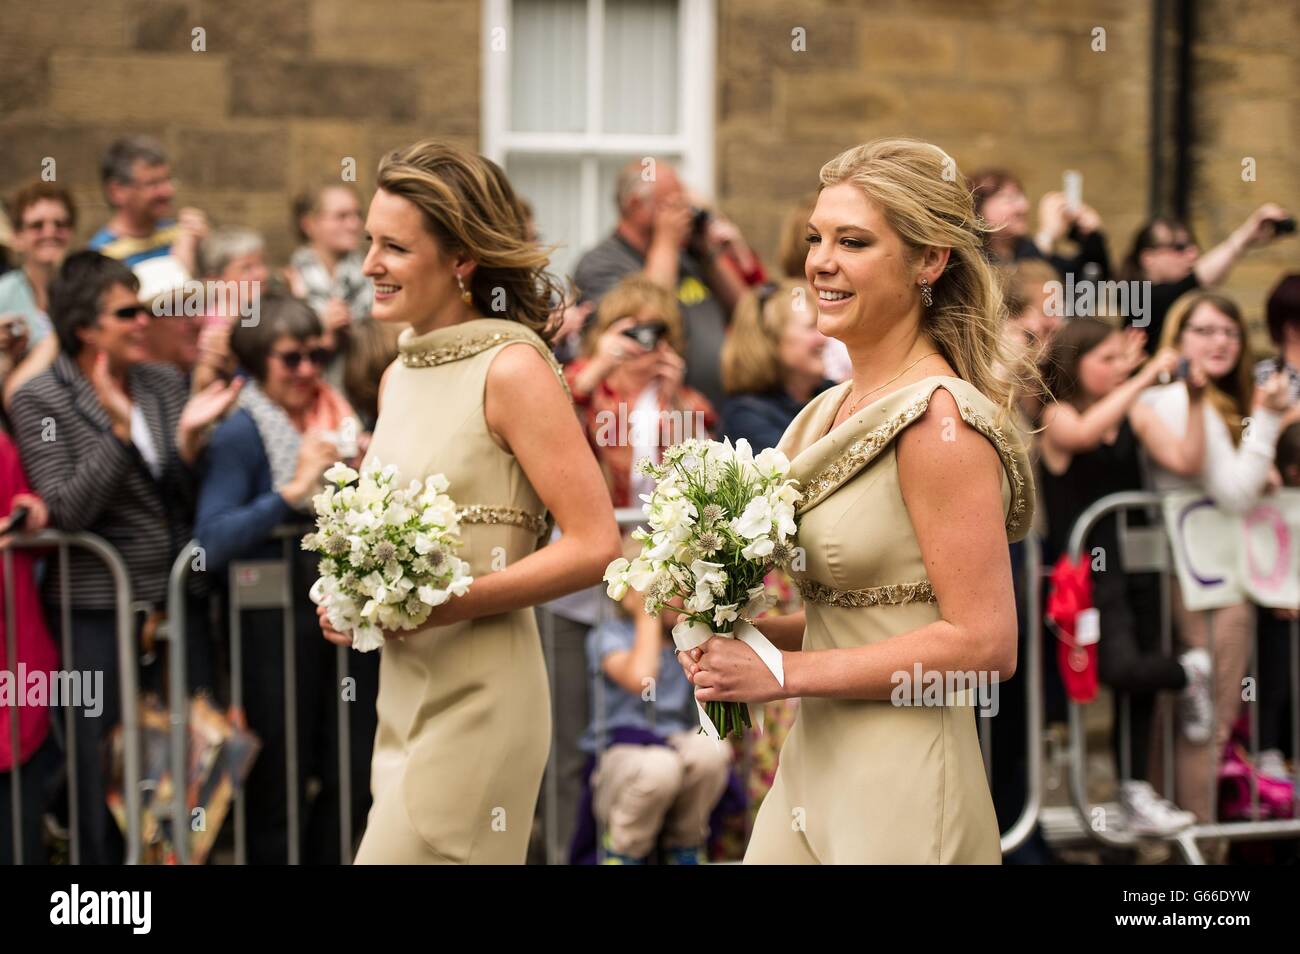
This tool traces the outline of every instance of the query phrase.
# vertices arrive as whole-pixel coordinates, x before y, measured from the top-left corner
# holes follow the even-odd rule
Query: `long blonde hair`
[[[984,251],[984,238],[991,229],[976,216],[970,189],[957,172],[955,162],[936,145],[912,139],[880,139],[847,150],[825,164],[820,171],[821,189],[848,181],[860,187],[868,199],[877,206],[914,256],[927,245],[951,250],[944,272],[932,285],[933,305],[924,309],[921,326],[959,377],[973,385],[999,407],[1003,422],[1013,419],[1013,403],[1021,389],[1041,390],[1041,382],[1033,365],[1007,347],[1002,332],[1007,317],[1001,284]]]
[[[782,384],[779,350],[781,338],[796,309],[815,309],[813,294],[804,280],[787,279],[774,286],[767,286],[771,292],[764,297],[748,290],[737,303],[721,354],[721,373],[724,390],[729,394],[763,393],[778,387]]]
[[[408,199],[420,208],[427,227],[445,253],[463,252],[477,263],[468,286],[476,310],[484,316],[514,319],[549,340],[556,326],[551,320],[552,308],[562,300],[562,288],[547,270],[551,250],[528,238],[526,210],[501,168],[488,158],[445,141],[426,139],[387,154],[379,163],[376,187]]]

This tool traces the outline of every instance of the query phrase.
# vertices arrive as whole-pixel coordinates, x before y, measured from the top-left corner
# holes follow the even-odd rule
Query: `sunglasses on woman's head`
[[[303,360],[308,360],[319,369],[325,367],[332,355],[332,351],[322,347],[308,350],[302,349],[290,351],[277,351],[272,353],[284,366],[289,372],[296,372]]]

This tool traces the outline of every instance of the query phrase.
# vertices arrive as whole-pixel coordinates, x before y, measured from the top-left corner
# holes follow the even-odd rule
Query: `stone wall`
[[[277,260],[292,247],[288,200],[298,188],[339,176],[344,158],[355,159],[359,186],[368,191],[381,152],[430,133],[478,146],[480,115],[480,9],[477,0],[45,0],[7,5],[0,28],[0,191],[36,175],[47,156],[81,203],[83,238],[107,216],[98,185],[97,160],[110,139],[126,131],[151,132],[172,151],[182,202],[201,206],[217,222],[241,222],[264,230]],[[955,157],[963,171],[995,163],[1021,174],[1032,198],[1060,186],[1063,169],[1083,171],[1085,199],[1102,213],[1118,259],[1147,209],[1151,5],[1117,0],[718,0],[716,171],[720,203],[766,256],[775,251],[780,220],[793,201],[815,188],[819,165],[847,146],[884,134],[930,138]],[[1300,208],[1296,142],[1300,134],[1300,7],[1263,0],[1201,1],[1195,59],[1194,224],[1203,243],[1214,243],[1265,198]],[[1297,258],[1294,240],[1249,256],[1227,285],[1254,319],[1279,270]],[[1257,160],[1257,181],[1241,181],[1241,159]],[[1105,51],[1093,50],[1097,27],[1105,29]],[[206,50],[194,51],[194,30],[202,28]],[[800,30],[804,49],[791,48]]]
[[[55,159],[57,179],[71,187],[81,207],[80,237],[87,238],[108,216],[99,188],[98,161],[107,143],[125,131],[156,135],[171,152],[180,202],[205,209],[214,222],[246,224],[265,231],[274,260],[282,260],[294,244],[288,203],[295,192],[320,181],[340,179],[345,158],[355,159],[358,186],[368,192],[382,152],[431,133],[476,146],[479,126],[479,4],[474,0],[86,0],[44,0],[9,4],[0,20],[0,187],[5,193],[37,175],[46,156]],[[196,29],[202,29],[203,51],[196,50]]]

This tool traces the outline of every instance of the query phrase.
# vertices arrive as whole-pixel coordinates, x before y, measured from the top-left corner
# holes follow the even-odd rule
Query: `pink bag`
[[[1294,786],[1292,781],[1260,775],[1248,759],[1244,748],[1235,741],[1226,746],[1219,774],[1219,815],[1221,820],[1250,820],[1252,811],[1251,796],[1253,776],[1259,791],[1259,813],[1262,820],[1291,818],[1293,814],[1293,802]]]

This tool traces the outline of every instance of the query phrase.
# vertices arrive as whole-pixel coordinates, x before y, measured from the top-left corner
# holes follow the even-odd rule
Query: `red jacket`
[[[48,674],[58,669],[59,661],[57,649],[46,627],[33,574],[36,555],[30,549],[14,548],[11,553],[14,582],[17,662],[25,667],[29,683],[32,672]],[[16,695],[19,730],[20,764],[29,760],[45,739],[49,728],[49,714],[46,706],[27,706],[26,687],[19,683],[17,672],[9,673],[9,635],[6,627],[5,588],[0,577],[0,683],[0,701],[10,703],[9,692]],[[12,502],[15,494],[32,493],[20,463],[17,448],[7,434],[0,431],[0,518],[7,517],[13,508]],[[0,705],[0,773],[12,770],[11,731],[12,705]]]

